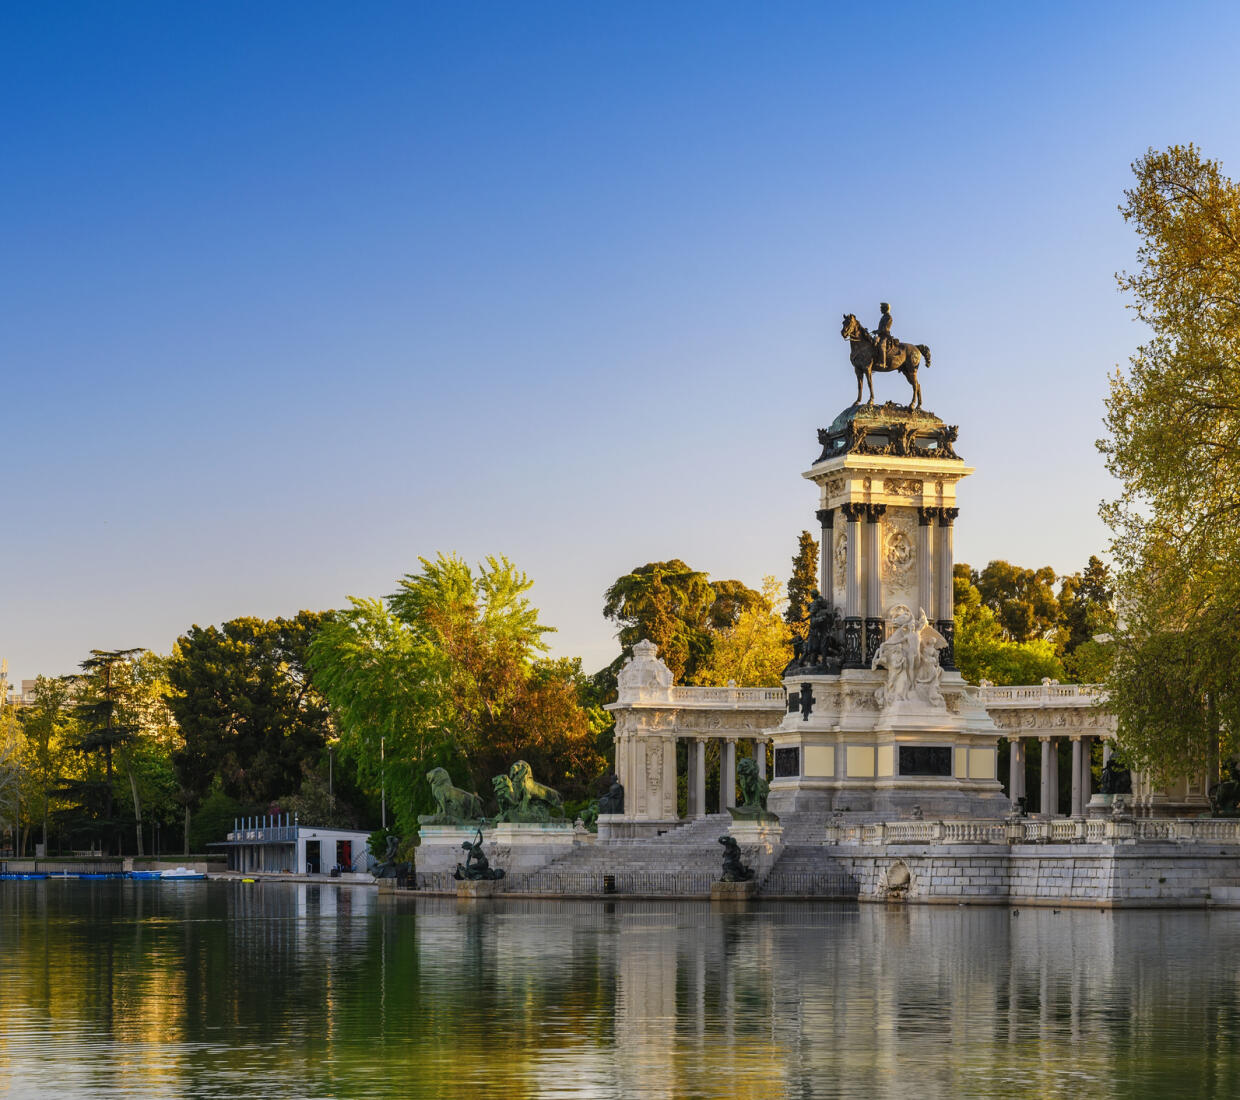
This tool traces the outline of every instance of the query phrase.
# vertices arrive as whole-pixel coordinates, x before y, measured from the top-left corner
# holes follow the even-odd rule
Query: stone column
[[[819,574],[819,592],[831,608],[835,607],[833,555],[833,543],[834,509],[819,509],[816,514],[821,526]]]
[[[867,506],[859,502],[850,502],[842,505],[841,510],[847,520],[845,604],[845,641],[844,667],[858,668],[864,666],[861,607],[860,532],[860,519]]]
[[[939,512],[937,507],[918,507],[919,528],[918,533],[918,598],[920,609],[924,609],[929,620],[934,621],[936,617],[932,566],[933,568],[932,548],[933,523]]]
[[[1084,740],[1079,734],[1070,737],[1072,752],[1071,815],[1076,817],[1084,816],[1085,810],[1083,771],[1083,758]]]
[[[867,517],[866,534],[867,543],[865,645],[864,661],[867,668],[884,638],[881,577],[881,526],[879,522],[886,509],[885,504],[868,504],[866,508]]]
[[[766,742],[759,738],[753,741],[752,746],[752,755],[757,767],[759,777],[764,779],[767,778],[766,752]]]
[[[959,512],[958,508],[943,508],[939,510],[939,537],[935,563],[938,583],[936,597],[937,628],[948,644],[941,652],[940,663],[945,670],[955,670],[954,655],[953,536],[953,523]]]
[[[686,741],[686,819],[694,819],[699,815],[696,802],[696,778],[695,771],[696,765],[695,740],[689,737]]]
[[[1103,744],[1103,764],[1104,766],[1109,762],[1113,755],[1113,741],[1110,739],[1104,739]]]
[[[719,810],[720,814],[727,813],[728,806],[735,806],[736,765],[735,753],[736,749],[735,739],[720,740],[720,777]]]
[[[1017,799],[1021,798],[1026,796],[1026,773],[1025,748],[1023,740],[1019,738],[1009,738],[1010,752],[1009,783],[1009,795],[1015,811]]]
[[[1055,742],[1050,736],[1038,736],[1041,744],[1041,790],[1040,813],[1044,816],[1055,816],[1058,812],[1057,750]]]
[[[695,794],[696,816],[703,816],[707,815],[706,794],[706,763],[705,758],[706,742],[704,738],[696,738],[691,746],[695,756],[696,764],[694,775],[696,790]]]

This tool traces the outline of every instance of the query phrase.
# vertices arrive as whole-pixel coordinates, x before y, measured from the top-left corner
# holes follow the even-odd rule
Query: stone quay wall
[[[935,904],[976,904],[1123,907],[1240,907],[1240,850],[1156,841],[1132,844],[960,845],[889,845],[870,847],[831,846],[831,853],[857,882],[859,900]]]

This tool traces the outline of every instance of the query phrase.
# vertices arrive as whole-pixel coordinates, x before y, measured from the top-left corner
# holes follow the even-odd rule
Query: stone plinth
[[[484,850],[491,862],[491,866],[503,868],[510,874],[537,870],[569,851],[578,843],[572,824],[566,821],[547,823],[499,823],[484,832]]]
[[[742,882],[716,882],[711,885],[711,902],[730,902],[745,901],[755,896],[757,891],[757,883],[753,880]]]
[[[458,880],[456,884],[456,894],[458,898],[468,900],[492,897],[496,891],[496,883],[492,880]]]
[[[477,826],[435,826],[421,825],[419,829],[419,844],[416,854],[416,869],[418,873],[430,873],[455,870],[456,866],[465,862],[467,855],[466,849],[462,846],[473,841],[477,834]],[[491,857],[491,847],[486,843],[487,831],[483,829],[484,853]]]
[[[768,806],[779,815],[797,811],[846,811],[908,816],[916,805],[926,817],[1005,817],[1010,805],[997,779],[998,730],[971,689],[957,672],[944,671],[937,685],[942,701],[937,705],[915,697],[881,706],[879,692],[889,682],[885,671],[857,668],[831,675],[790,673],[784,684],[798,699],[798,710],[790,710],[770,733],[774,752],[774,769]],[[811,701],[808,713],[803,708],[803,697],[808,689]]]
[[[662,819],[640,819],[621,814],[606,815],[601,813],[598,818],[598,839],[602,841],[653,838],[678,827],[684,823],[680,819],[673,817]]]

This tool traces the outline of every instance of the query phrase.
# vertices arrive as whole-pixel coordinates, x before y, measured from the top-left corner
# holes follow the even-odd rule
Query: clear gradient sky
[[[855,395],[839,320],[849,310],[873,326],[888,299],[899,338],[932,346],[933,369],[921,371],[927,407],[960,427],[958,450],[978,473],[962,486],[956,559],[980,565],[995,557],[1072,572],[1107,544],[1096,505],[1111,490],[1096,449],[1107,375],[1141,340],[1112,277],[1133,262],[1135,239],[1116,212],[1134,160],[1150,146],[1192,141],[1240,175],[1240,5],[1115,4],[317,3],[286,3],[7,3],[0,7],[0,349],[3,377],[0,649],[14,679],[72,671],[92,646],[168,649],[188,625],[340,606],[348,595],[386,594],[421,555],[505,553],[530,574],[555,650],[597,669],[617,652],[601,599],[613,578],[646,561],[677,556],[719,578],[786,577],[799,530],[814,527],[815,489],[798,475],[816,458],[816,435]],[[906,398],[902,378],[877,379],[878,400]]]

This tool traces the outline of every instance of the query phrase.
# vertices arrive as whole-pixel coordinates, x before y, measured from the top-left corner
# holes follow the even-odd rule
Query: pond
[[[0,882],[0,1097],[506,1097],[823,1097],[1232,1095],[1240,1084],[1240,912],[1023,910],[768,903],[733,910],[692,902],[495,901],[379,897],[373,889],[290,883],[66,881]]]

